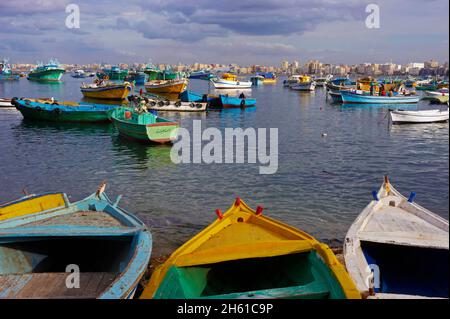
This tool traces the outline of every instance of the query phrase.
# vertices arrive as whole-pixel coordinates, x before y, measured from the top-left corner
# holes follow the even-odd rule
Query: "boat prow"
[[[338,261],[328,246],[319,242],[306,233],[268,217],[262,215],[262,206],[254,211],[238,198],[228,211],[223,214],[217,209],[218,219],[175,251],[164,264],[155,271],[140,298],[170,298],[174,299],[207,298],[215,299],[264,298],[360,298],[359,294],[344,268]]]
[[[448,258],[449,242],[448,221],[415,203],[413,192],[408,199],[400,194],[389,182],[387,178],[378,192],[373,193],[374,199],[360,214],[350,228],[345,239],[344,250],[346,266],[359,291],[364,295],[379,298],[430,298],[441,297],[448,298],[448,278],[449,262]]]

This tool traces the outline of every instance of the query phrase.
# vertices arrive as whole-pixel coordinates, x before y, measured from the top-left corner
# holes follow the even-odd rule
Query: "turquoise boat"
[[[184,90],[179,96],[180,100],[183,102],[200,102],[198,103],[204,102],[208,102],[213,103],[217,101],[218,103],[218,96],[210,95],[206,94],[202,94],[187,90]]]
[[[147,78],[147,74],[143,73],[145,72],[134,71],[130,71],[126,77],[125,76],[125,81],[132,83],[134,82],[136,86],[137,85],[145,85]]]
[[[257,86],[265,84],[264,83],[264,77],[260,75],[255,75],[250,78],[251,81],[253,86]]]
[[[243,97],[237,97],[231,96],[227,95],[219,95],[220,101],[220,107],[225,109],[232,108],[240,108],[255,107],[256,105],[256,99]]]
[[[369,104],[403,104],[418,103],[421,98],[417,95],[409,95],[395,94],[393,97],[387,96],[370,95],[365,93],[361,93],[354,91],[340,90],[343,103]]]
[[[149,143],[156,143],[160,144],[169,143],[176,139],[179,127],[179,123],[162,118],[151,112],[141,111],[137,112],[135,109],[124,107],[120,107],[110,111],[110,117],[113,123],[119,132],[120,135],[126,138],[140,142]]]
[[[65,193],[50,193],[28,196],[0,206],[0,298],[21,299],[81,298],[118,299],[132,298],[150,260],[152,247],[152,237],[144,224],[135,216],[118,207],[120,196],[112,202],[104,192],[105,184],[102,184],[95,193],[80,201],[71,203]]]
[[[48,64],[38,63],[36,68],[32,69],[29,73],[27,77],[28,80],[37,81],[60,81],[62,76],[65,72],[65,69],[62,68],[59,63],[56,59],[51,59]]]
[[[84,103],[49,101],[43,102],[33,101],[29,99],[21,99],[13,98],[11,102],[21,113],[25,119],[41,120],[45,121],[64,122],[109,122],[109,112],[119,106],[115,105],[95,104]]]
[[[113,66],[110,68],[103,68],[101,71],[97,72],[97,77],[100,79],[105,79],[123,81],[127,76],[129,72],[129,71],[125,69],[121,69],[117,66]]]
[[[215,76],[209,71],[203,70],[199,70],[201,71],[196,71],[189,74],[189,79],[194,79],[209,80]]]
[[[11,69],[7,62],[9,62],[5,59],[1,60],[0,61],[0,81],[6,81],[15,80],[19,80],[20,78],[20,76],[12,73]]]

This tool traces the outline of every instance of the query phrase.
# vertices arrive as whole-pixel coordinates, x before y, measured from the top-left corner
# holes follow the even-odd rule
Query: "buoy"
[[[125,111],[125,113],[124,114],[126,119],[131,119],[132,115],[130,111]]]
[[[327,133],[322,133],[322,137],[327,137]]]

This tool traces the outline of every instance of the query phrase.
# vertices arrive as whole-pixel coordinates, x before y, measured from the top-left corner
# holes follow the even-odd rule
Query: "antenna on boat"
[[[390,194],[391,190],[389,179],[387,174],[386,176],[385,174],[384,178],[385,188],[388,195]]]

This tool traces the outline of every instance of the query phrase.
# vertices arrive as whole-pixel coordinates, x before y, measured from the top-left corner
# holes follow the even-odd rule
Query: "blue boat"
[[[350,91],[342,90],[340,91],[343,103],[369,104],[403,104],[418,103],[421,98],[417,95],[408,95],[396,94],[393,96],[387,96],[371,95],[366,93],[362,91]]]
[[[28,119],[49,121],[62,122],[109,122],[109,112],[118,107],[118,105],[95,104],[71,102],[62,102],[47,100],[41,100],[21,99],[13,98],[11,102],[22,114],[24,118]]]
[[[130,82],[130,83],[133,82],[137,85],[145,85],[147,78],[147,74],[146,74],[143,72],[132,71],[128,73],[129,74],[125,77],[125,81]]]
[[[210,72],[205,70],[199,70],[201,71],[197,71],[190,73],[189,78],[190,79],[194,79],[209,80],[215,76]]]
[[[113,203],[104,192],[105,183],[95,193],[78,202],[70,203],[67,195],[63,193],[48,193],[40,195],[32,195],[0,206],[0,298],[12,298],[16,299],[31,298],[82,298],[117,299],[132,298],[139,282],[146,270],[151,256],[152,238],[145,225],[135,216],[118,207],[120,195]]]
[[[20,76],[12,73],[12,72],[9,65],[7,64],[7,60],[0,60],[0,81],[19,80]]]
[[[219,95],[219,96],[221,103],[220,102],[220,107],[225,109],[230,108],[240,108],[255,107],[256,105],[256,99],[251,98],[247,98],[244,96],[237,97],[226,95],[221,95],[223,94]]]
[[[218,102],[219,98],[218,96],[210,95],[206,94],[202,94],[187,90],[184,90],[179,96],[180,100],[183,102],[200,102],[198,103],[205,102],[214,103]]]

